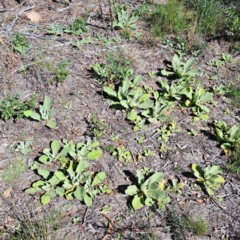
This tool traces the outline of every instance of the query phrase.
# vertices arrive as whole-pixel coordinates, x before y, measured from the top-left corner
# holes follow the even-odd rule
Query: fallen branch
[[[7,33],[11,32],[15,25],[17,20],[18,20],[18,19],[23,13],[32,9],[36,7],[34,6],[30,6],[32,7],[29,7],[20,11],[21,12],[17,13],[15,18],[13,22],[9,28],[7,29]]]

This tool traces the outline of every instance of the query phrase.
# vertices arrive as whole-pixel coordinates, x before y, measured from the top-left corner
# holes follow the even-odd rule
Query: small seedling
[[[16,149],[15,150],[16,152],[20,151],[23,155],[27,155],[28,153],[32,151],[31,147],[30,147],[33,141],[33,139],[31,139],[31,140],[23,142],[24,141],[19,142],[19,143]]]
[[[217,190],[220,186],[220,184],[225,182],[224,178],[223,177],[219,175],[220,173],[221,175],[222,171],[219,166],[207,166],[204,170],[199,166],[196,164],[192,164],[192,170],[194,174],[195,177],[197,177],[197,182],[200,184],[204,185],[207,191],[207,192],[210,196],[214,194],[213,190]]]
[[[55,25],[55,23],[52,23],[51,25],[51,29],[49,29],[48,28],[47,33],[51,35],[59,36],[63,34],[63,27],[60,25]]]
[[[89,43],[93,44],[94,42],[94,40],[90,37],[92,36],[89,36],[85,38],[81,38],[83,39],[76,41],[78,42],[73,42],[71,43],[73,47],[76,47],[81,50],[84,44],[89,44]]]
[[[164,174],[161,172],[154,173],[152,170],[146,171],[145,172],[137,170],[137,172],[138,184],[129,186],[128,187],[125,192],[128,195],[133,196],[132,205],[135,210],[142,208],[145,204],[147,206],[151,206],[156,203],[163,209],[165,208],[165,204],[169,203],[170,202],[170,198],[168,197],[164,191]]]
[[[118,160],[121,161],[125,160],[126,163],[129,163],[132,159],[132,157],[130,151],[128,151],[124,148],[126,147],[119,147],[113,152],[113,156],[117,156]]]
[[[167,190],[173,192],[177,193],[182,194],[182,190],[180,190],[184,187],[184,183],[183,182],[179,182],[179,184],[176,179],[171,179],[171,186],[168,187]]]
[[[121,9],[121,10],[117,12],[117,20],[113,21],[112,26],[112,27],[116,28],[125,29],[127,28],[132,29],[136,29],[137,27],[134,23],[138,20],[138,16],[129,16],[127,12],[123,9]]]
[[[174,134],[179,132],[182,130],[179,128],[177,128],[176,123],[173,121],[168,124],[170,125],[165,125],[157,130],[161,135],[162,136],[158,137],[158,140],[161,141],[167,142],[170,136],[174,135]]]
[[[56,124],[56,122],[52,120],[52,119],[54,112],[51,108],[51,100],[47,95],[44,100],[43,105],[40,105],[39,108],[39,113],[35,112],[31,110],[24,111],[24,115],[38,121],[46,121],[46,126],[50,128],[55,128]]]
[[[175,75],[180,78],[185,77],[195,77],[201,74],[201,70],[199,69],[191,69],[194,63],[194,59],[193,58],[189,59],[186,63],[181,62],[181,60],[176,53],[173,57],[172,62],[172,71],[168,71],[165,69],[161,71],[161,74],[164,76],[171,76]]]
[[[35,102],[34,102],[36,95],[31,98],[31,100],[28,100],[22,101],[19,99],[19,95],[15,95],[14,97],[9,97],[0,100],[0,118],[6,120],[7,120],[10,118],[19,119],[23,117],[24,117],[24,112],[28,110],[33,109],[35,106]]]
[[[13,39],[12,40],[14,44],[14,49],[20,53],[22,55],[23,55],[32,47],[27,40],[24,35],[17,33],[13,35]]]
[[[88,31],[88,29],[85,24],[85,20],[84,18],[80,18],[76,20],[72,23],[71,24],[68,28],[64,29],[64,32],[67,33],[73,34],[77,36],[78,36],[83,33]]]
[[[113,141],[117,143],[119,141],[119,137],[113,133],[112,133],[110,137],[112,141]]]
[[[141,117],[141,116],[136,113],[134,109],[133,109],[128,113],[127,118],[129,120],[135,125],[133,129],[134,132],[137,132],[139,129],[146,130],[147,128],[145,124],[145,122],[146,120]]]
[[[91,132],[93,135],[95,139],[96,139],[102,136],[104,131],[105,130],[107,126],[106,127],[106,122],[98,117],[96,114],[92,114],[91,119],[91,123],[92,127],[91,125],[92,130]]]
[[[111,209],[111,207],[107,205],[104,205],[101,209],[101,213],[108,213]]]
[[[143,144],[145,139],[144,135],[142,135],[136,138],[136,139],[138,143],[139,144]]]

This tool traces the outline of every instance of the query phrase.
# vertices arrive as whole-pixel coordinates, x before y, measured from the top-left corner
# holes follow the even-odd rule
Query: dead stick
[[[34,6],[30,6],[32,7],[29,7],[20,11],[21,12],[17,13],[15,18],[13,22],[10,27],[9,27],[7,31],[8,33],[12,31],[13,28],[16,23],[16,22],[18,19],[23,13],[32,9],[36,7]]]

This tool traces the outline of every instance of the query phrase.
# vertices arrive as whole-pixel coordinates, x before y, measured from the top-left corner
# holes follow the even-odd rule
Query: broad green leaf
[[[144,176],[142,172],[143,171],[137,170],[136,174],[138,181],[139,186],[141,186],[144,182],[145,177]]]
[[[59,144],[60,143],[56,140],[53,140],[51,143],[51,148],[54,155],[57,155],[58,152],[60,147]]]
[[[216,174],[222,173],[222,171],[219,166],[215,166],[217,165],[213,166],[208,166],[205,168],[204,175],[205,179],[207,179],[213,175],[218,175]]]
[[[133,196],[139,192],[140,191],[137,186],[133,185],[129,186],[128,187],[125,191],[125,194],[132,196]]]
[[[201,167],[196,164],[192,164],[192,169],[194,173],[194,176],[198,178],[203,178],[204,177],[204,173]]]
[[[145,200],[145,204],[146,206],[150,206],[154,205],[155,202],[154,201],[152,198],[146,198]]]
[[[51,99],[47,96],[46,95],[44,101],[43,105],[44,109],[49,110],[50,110],[51,103]]]
[[[40,188],[46,184],[45,181],[39,180],[35,182],[32,184],[32,187],[38,189],[36,188]]]
[[[164,178],[164,174],[161,172],[156,172],[158,173],[154,173],[151,177],[149,177],[147,181],[149,182],[147,183],[151,183],[155,182],[159,183]]]
[[[144,109],[152,108],[154,106],[154,102],[151,100],[149,99],[144,102],[138,105],[139,108]]]
[[[135,195],[132,201],[132,205],[135,210],[137,210],[143,207],[144,205],[144,198],[142,194],[139,193]]]
[[[214,195],[214,193],[211,188],[207,187],[206,188],[207,191],[210,196]]]
[[[63,187],[57,187],[56,190],[56,194],[62,197],[64,196],[65,190]]]
[[[77,169],[76,167],[76,172],[79,173],[83,172],[88,166],[87,162],[86,162],[83,160],[81,160],[78,164]]]
[[[47,179],[50,173],[49,171],[44,169],[38,168],[38,170],[37,170],[39,175],[40,175],[45,179]]]
[[[65,181],[66,179],[65,174],[64,176],[63,172],[59,171],[55,171],[57,172],[54,172],[54,175],[61,181]]]
[[[99,146],[101,144],[97,141],[96,141],[92,143],[91,144],[91,148],[94,148]]]
[[[58,185],[60,181],[55,175],[53,176],[52,177],[52,178],[47,181],[53,186],[57,185],[57,183]]]
[[[41,118],[39,114],[31,110],[26,110],[28,111],[24,111],[24,115],[27,117],[30,117],[35,120],[41,121]]]
[[[213,93],[208,92],[204,93],[201,97],[200,95],[199,101],[202,102],[206,102],[212,99]]]
[[[84,197],[84,202],[89,208],[92,204],[92,198],[87,194],[85,194]]]
[[[188,72],[189,70],[193,64],[194,60],[194,58],[190,58],[192,59],[188,59],[186,63],[184,65],[184,71],[186,74],[187,70]]]
[[[92,187],[97,185],[103,182],[103,181],[106,177],[106,173],[104,172],[99,172],[94,178],[94,179],[91,185],[92,185]]]
[[[112,88],[108,87],[104,87],[103,89],[105,93],[107,93],[110,97],[114,97],[117,98],[117,95],[116,90],[115,92]]]
[[[142,77],[140,76],[142,75],[139,75],[134,78],[133,83],[134,87],[136,87],[140,82]]]
[[[67,180],[63,182],[65,183],[61,186],[65,189],[68,190],[72,188],[72,184]]]
[[[23,192],[30,194],[34,194],[39,191],[35,188],[29,188],[27,189]]]
[[[55,128],[56,126],[56,122],[49,120],[47,120],[47,122],[46,126],[50,128]]]
[[[170,76],[174,75],[174,72],[166,71],[168,70],[164,69],[162,71],[161,69],[161,74],[164,76]]]
[[[51,199],[50,198],[50,194],[47,192],[41,196],[41,203],[44,205],[49,203]]]
[[[172,59],[172,66],[175,72],[176,71],[179,69],[181,63],[180,58],[176,55],[178,54],[175,54]]]
[[[87,158],[90,160],[96,160],[102,155],[102,151],[100,150],[94,150],[92,151],[87,154]]]
[[[45,164],[49,163],[50,162],[50,158],[48,156],[44,155],[43,155],[39,157],[39,161]]]
[[[49,192],[50,198],[53,198],[57,196],[56,189],[51,189]]]
[[[85,187],[77,186],[75,192],[74,190],[74,194],[75,198],[76,198],[81,201],[83,201],[84,197],[86,194],[86,190],[83,188]]]
[[[133,108],[128,114],[127,117],[128,120],[133,121],[137,118],[137,114]]]
[[[187,74],[188,76],[193,77],[200,75],[202,72],[200,69],[193,69],[187,72]]]

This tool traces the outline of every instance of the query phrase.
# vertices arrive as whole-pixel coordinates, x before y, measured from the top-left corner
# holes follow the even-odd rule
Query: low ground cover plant
[[[66,33],[74,34],[74,35],[78,36],[83,33],[88,31],[88,29],[85,24],[85,20],[84,18],[81,18],[77,19],[68,26],[70,27],[65,28],[64,31]]]
[[[230,155],[231,154],[231,150],[236,150],[240,143],[240,127],[239,125],[235,125],[229,128],[226,122],[222,121],[218,121],[216,122],[215,123],[215,129],[217,137],[217,140],[222,143],[221,146],[221,147],[226,154],[226,155]]]
[[[24,111],[24,115],[27,117],[31,118],[38,121],[46,121],[46,126],[50,128],[55,128],[56,124],[56,123],[52,118],[54,114],[54,112],[52,108],[51,107],[51,100],[47,95],[44,100],[43,105],[40,105],[39,108],[39,113],[36,112],[31,110]]]
[[[197,182],[205,186],[207,192],[211,197],[214,193],[213,191],[218,189],[220,187],[221,183],[223,183],[225,182],[224,178],[220,175],[222,172],[222,171],[219,166],[208,166],[203,170],[200,166],[196,164],[192,164],[192,170],[194,174],[195,177],[197,177]]]
[[[163,209],[165,208],[165,204],[169,203],[170,199],[167,195],[164,190],[164,174],[161,172],[157,172],[155,173],[151,170],[145,168],[143,171],[137,170],[137,172],[138,184],[129,186],[128,187],[125,192],[128,195],[133,196],[132,203],[133,208],[136,210],[141,208],[146,205],[147,206],[151,206],[155,204],[156,203]]]
[[[57,140],[51,141],[51,149],[44,149],[43,154],[39,157],[37,163],[36,160],[30,169],[37,171],[38,175],[42,178],[34,182],[31,187],[25,190],[26,193],[33,194],[40,192],[44,192],[41,196],[41,203],[46,204],[50,202],[52,197],[53,198],[57,196],[65,197],[69,200],[75,198],[84,202],[87,206],[91,206],[93,198],[100,193],[109,193],[109,189],[107,185],[102,183],[106,178],[106,173],[102,172],[94,173],[88,169],[89,164],[84,159],[95,160],[100,157],[102,152],[98,147],[99,142],[94,142],[88,141],[86,144],[80,143],[75,144],[64,139],[62,147]],[[43,164],[48,164],[54,161],[58,165],[58,169],[54,171],[50,171],[40,166],[38,162]]]
[[[37,96],[32,96],[31,100],[25,100],[21,101],[19,95],[14,95],[16,96],[10,97],[10,96],[4,99],[0,99],[0,118],[6,120],[7,120],[10,118],[19,119],[23,117],[24,117],[24,113],[25,111],[33,109],[35,106],[35,97]]]

